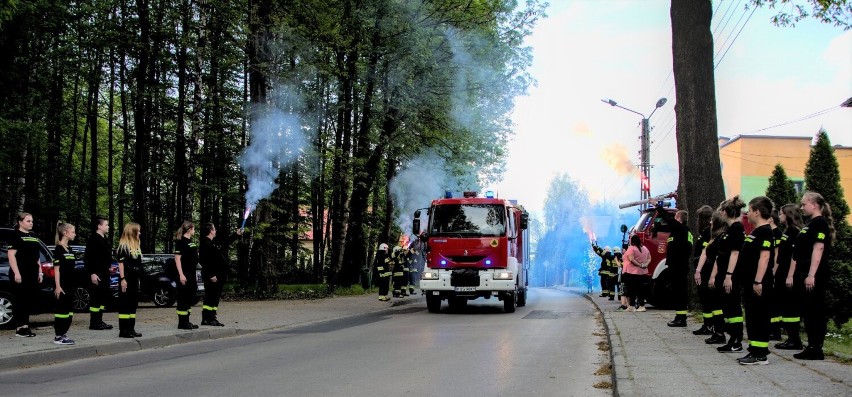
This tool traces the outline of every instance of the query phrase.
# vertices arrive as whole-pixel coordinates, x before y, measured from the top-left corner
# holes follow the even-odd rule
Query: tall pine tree
[[[770,198],[775,205],[775,208],[778,209],[782,206],[789,203],[796,203],[797,199],[798,199],[794,184],[787,176],[783,167],[779,162],[775,167],[771,176],[769,179],[769,184],[766,191],[766,196]]]

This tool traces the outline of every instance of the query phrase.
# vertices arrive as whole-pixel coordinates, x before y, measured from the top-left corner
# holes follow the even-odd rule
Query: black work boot
[[[809,346],[801,352],[793,355],[794,358],[802,360],[824,360],[824,354],[822,350],[822,346]]]
[[[676,315],[674,319],[670,322],[666,324],[670,327],[686,327],[687,325],[686,320],[686,316],[684,315]]]

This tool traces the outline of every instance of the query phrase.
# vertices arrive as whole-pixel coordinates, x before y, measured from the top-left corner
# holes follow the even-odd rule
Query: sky
[[[675,97],[671,49],[670,0],[551,0],[546,19],[540,20],[526,44],[532,47],[534,59],[530,72],[537,81],[526,96],[517,98],[513,116],[514,132],[504,180],[487,187],[498,192],[500,197],[516,199],[533,213],[540,216],[550,182],[557,174],[566,173],[589,192],[591,200],[613,202],[613,213],[618,203],[639,200],[638,153],[641,116],[603,103],[601,99],[613,99],[620,105],[649,116],[659,98],[665,97],[669,101],[651,116],[651,176],[652,196],[674,191],[678,182],[674,111]],[[744,11],[744,0],[715,0],[712,25],[717,66],[715,71],[718,135],[732,137],[743,134],[811,136],[825,127],[833,144],[852,146],[852,108],[840,108],[803,121],[788,123],[838,105],[852,95],[852,32],[810,19],[799,22],[795,28],[773,26],[770,19],[778,11],[766,8]]]

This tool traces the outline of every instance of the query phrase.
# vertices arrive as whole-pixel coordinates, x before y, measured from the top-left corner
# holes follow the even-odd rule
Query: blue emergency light
[[[489,259],[488,258],[485,262],[485,265],[491,265],[492,261]]]
[[[486,191],[485,195],[487,199],[488,198],[494,198],[494,192],[492,191]]]
[[[453,197],[452,192],[450,191],[445,191],[445,195],[444,198],[448,198],[448,199]]]

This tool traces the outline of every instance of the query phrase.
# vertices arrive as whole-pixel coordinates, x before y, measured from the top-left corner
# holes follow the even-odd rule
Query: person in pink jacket
[[[648,278],[648,268],[651,258],[650,251],[642,245],[640,238],[634,234],[630,239],[630,244],[623,255],[623,265],[622,278],[625,284],[625,294],[629,300],[629,305],[627,311],[635,311],[642,312],[646,311],[643,291]]]

